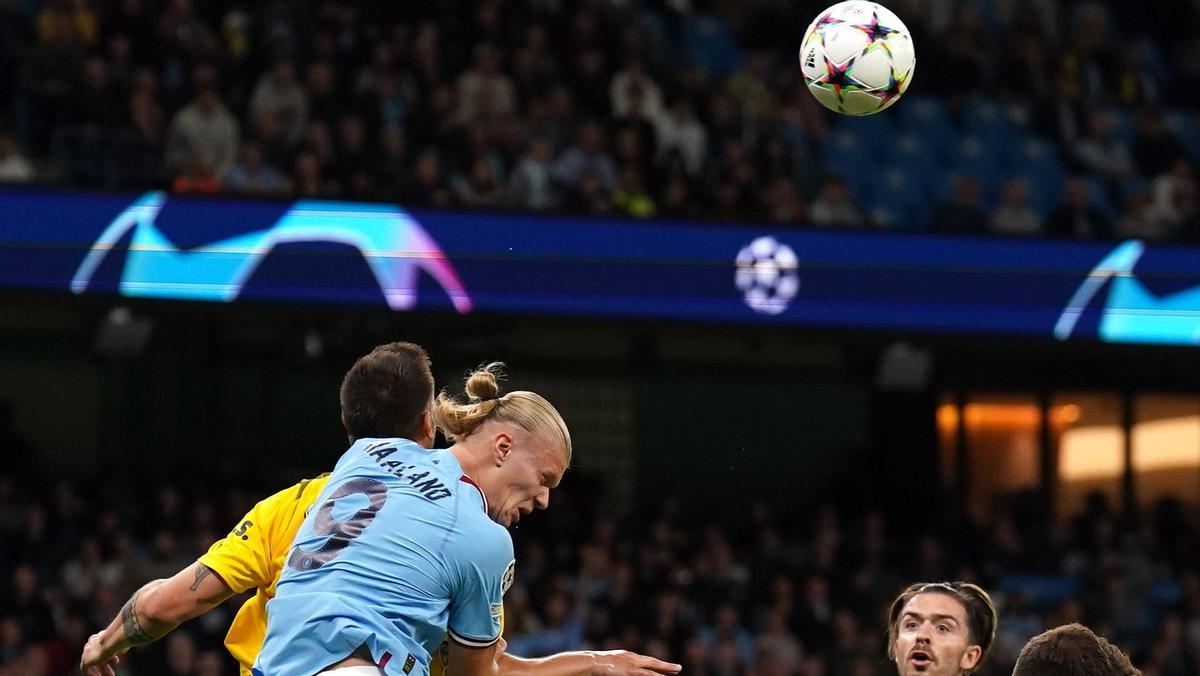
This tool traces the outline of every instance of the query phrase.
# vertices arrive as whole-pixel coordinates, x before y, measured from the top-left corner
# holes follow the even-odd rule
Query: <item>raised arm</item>
[[[659,660],[655,658],[621,650],[611,651],[585,651],[561,653],[538,659],[523,659],[501,652],[497,658],[498,674],[502,676],[654,676],[662,674],[678,674],[682,666]]]
[[[162,638],[180,624],[209,611],[234,594],[269,585],[275,580],[279,572],[275,563],[277,550],[290,544],[294,533],[292,513],[310,503],[324,482],[318,480],[302,481],[259,502],[236,525],[225,538],[214,543],[199,560],[168,579],[154,580],[135,592],[109,626],[89,639],[81,658],[80,669],[88,676],[112,676],[118,657],[130,649]]]
[[[502,641],[485,648],[473,648],[451,640],[447,668],[447,676],[659,676],[663,674],[678,674],[682,666],[626,651],[583,651],[562,653],[538,659],[526,659],[515,657],[502,651]]]
[[[133,594],[107,628],[89,638],[81,656],[80,670],[88,676],[113,676],[119,657],[131,648],[147,644],[164,636],[180,624],[209,611],[231,596],[235,592],[217,575],[203,563],[196,562],[169,578],[151,581]]]

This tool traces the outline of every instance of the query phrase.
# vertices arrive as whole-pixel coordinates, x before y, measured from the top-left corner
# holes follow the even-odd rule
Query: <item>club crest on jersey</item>
[[[507,593],[513,584],[515,579],[515,558],[507,567],[502,578],[502,595]]]

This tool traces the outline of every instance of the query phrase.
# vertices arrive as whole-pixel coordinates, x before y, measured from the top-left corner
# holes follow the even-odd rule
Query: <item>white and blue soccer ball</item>
[[[801,67],[808,89],[823,106],[840,113],[859,116],[875,114],[893,105],[906,91],[913,77],[916,61],[912,37],[905,25],[892,11],[876,2],[851,0],[833,5],[818,15],[806,31],[799,54]]]
[[[792,248],[770,236],[762,236],[741,249],[736,258],[735,284],[742,293],[744,301],[749,308],[761,314],[776,315],[786,310],[800,288],[799,261]]]

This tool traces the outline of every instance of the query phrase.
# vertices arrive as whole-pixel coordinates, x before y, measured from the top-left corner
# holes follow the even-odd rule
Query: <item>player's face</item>
[[[981,653],[980,646],[971,644],[965,606],[956,599],[943,593],[925,593],[914,596],[902,609],[893,646],[894,658],[900,676],[953,676],[972,668],[978,663]]]
[[[500,494],[491,506],[493,520],[505,526],[515,525],[525,515],[536,509],[546,509],[549,505],[551,489],[557,487],[566,468],[564,453],[558,447],[535,435],[522,430],[512,436],[514,446],[500,469]]]

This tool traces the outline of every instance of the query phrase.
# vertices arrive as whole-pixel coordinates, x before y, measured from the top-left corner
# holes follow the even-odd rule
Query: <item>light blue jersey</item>
[[[430,658],[448,632],[455,641],[482,648],[499,640],[503,594],[511,583],[514,568],[513,545],[507,529],[488,518],[486,499],[449,451],[429,451],[406,439],[363,439],[354,443],[341,459],[298,532],[278,583],[276,598],[268,604],[268,632],[254,671],[257,676],[303,676],[317,673],[365,645],[386,675],[422,676],[428,673]]]

